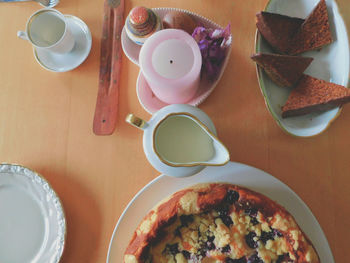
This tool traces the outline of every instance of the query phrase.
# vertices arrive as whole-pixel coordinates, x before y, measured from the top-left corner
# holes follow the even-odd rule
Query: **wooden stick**
[[[98,93],[93,126],[93,132],[97,135],[109,135],[113,133],[116,127],[118,108],[119,84],[121,68],[121,33],[123,26],[124,0],[106,0],[104,6],[104,15],[101,45],[100,72]]]

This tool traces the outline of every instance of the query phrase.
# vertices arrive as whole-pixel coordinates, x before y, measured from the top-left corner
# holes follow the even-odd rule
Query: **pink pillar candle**
[[[200,74],[202,59],[198,45],[191,35],[182,30],[174,29],[165,29],[155,33],[149,37],[142,47],[140,53],[139,58],[141,70],[147,82],[155,95],[161,100],[167,103],[171,104],[188,102],[195,94],[199,86]]]

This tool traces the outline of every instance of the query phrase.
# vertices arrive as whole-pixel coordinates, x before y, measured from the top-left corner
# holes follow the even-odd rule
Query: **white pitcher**
[[[177,177],[183,177],[193,175],[197,173],[207,166],[220,166],[225,164],[229,161],[230,157],[228,150],[219,140],[216,136],[216,130],[211,120],[204,112],[197,108],[186,104],[174,104],[163,108],[154,114],[151,119],[147,122],[131,114],[127,116],[126,121],[136,127],[144,130],[143,141],[143,147],[147,158],[154,168],[160,172],[167,175]]]

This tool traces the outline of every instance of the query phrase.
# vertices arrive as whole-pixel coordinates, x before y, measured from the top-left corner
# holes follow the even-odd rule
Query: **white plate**
[[[325,47],[320,51],[314,51],[303,53],[302,56],[314,57],[314,60],[305,72],[311,76],[344,86],[348,86],[349,70],[349,44],[347,31],[335,0],[327,0],[327,6],[332,34],[335,41],[330,45]],[[285,103],[291,90],[279,87],[270,80],[262,69],[257,66],[259,84],[267,106],[272,115],[282,129],[288,133],[296,136],[305,137],[313,136],[322,133],[340,113],[341,109],[337,108],[326,112],[309,114],[304,116],[293,117],[284,119],[281,116],[281,108]],[[266,11],[296,17],[305,18],[320,0],[271,0],[266,7]],[[256,45],[256,52],[262,52],[273,53],[273,51],[262,37],[257,32]]]
[[[302,229],[310,239],[315,247],[320,257],[322,263],[334,263],[333,255],[326,238],[318,222],[310,210],[306,205],[290,188],[280,181],[272,176],[262,171],[252,167],[237,163],[231,162],[226,165],[221,167],[207,167],[198,174],[194,176],[185,178],[175,178],[162,175],[155,179],[147,185],[132,199],[119,219],[112,236],[107,257],[107,263],[123,262],[123,255],[135,229],[144,217],[159,201],[177,191],[195,184],[209,182],[226,182],[244,186],[261,193],[269,197],[285,207],[294,217]]]
[[[152,114],[168,104],[163,102],[153,95],[148,85],[139,85],[144,83],[145,81],[143,77],[140,72],[138,79],[137,88],[138,99],[140,103],[146,111]],[[231,37],[231,42],[230,46],[226,49],[226,57],[222,64],[220,72],[218,78],[213,82],[209,82],[202,79],[200,83],[200,87],[197,93],[194,97],[188,104],[195,106],[197,106],[203,102],[211,93],[215,88],[222,76],[229,60],[232,44],[232,34]],[[206,18],[197,14],[185,10],[174,8],[153,8],[153,10],[159,15],[161,19],[165,16],[165,14],[171,11],[175,11],[182,12],[189,14],[198,22],[207,28],[218,29],[222,29],[222,27]],[[136,44],[129,39],[126,34],[125,28],[123,27],[121,38],[122,46],[124,52],[127,57],[134,63],[138,65],[139,54],[141,46]]]
[[[69,71],[74,69],[83,63],[88,56],[90,52],[92,44],[92,40],[91,33],[87,25],[80,19],[74,16],[70,15],[65,15],[65,16],[70,27],[73,35],[75,39],[75,45],[71,51],[65,54],[57,54],[41,49],[36,50],[34,47],[34,55],[37,61],[41,66],[47,70],[55,72],[64,72]]]
[[[66,223],[62,206],[58,197],[47,181],[33,171],[18,165],[0,164],[0,171],[0,262],[9,263],[58,263],[64,250],[66,230]]]

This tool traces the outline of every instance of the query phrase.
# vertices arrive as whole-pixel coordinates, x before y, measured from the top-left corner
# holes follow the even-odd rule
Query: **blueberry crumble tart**
[[[181,263],[185,262],[196,263],[285,263],[320,263],[319,258],[312,244],[299,227],[292,216],[281,206],[263,195],[243,187],[224,183],[214,183],[197,185],[177,192],[156,206],[143,220],[136,230],[124,254],[124,263]]]

